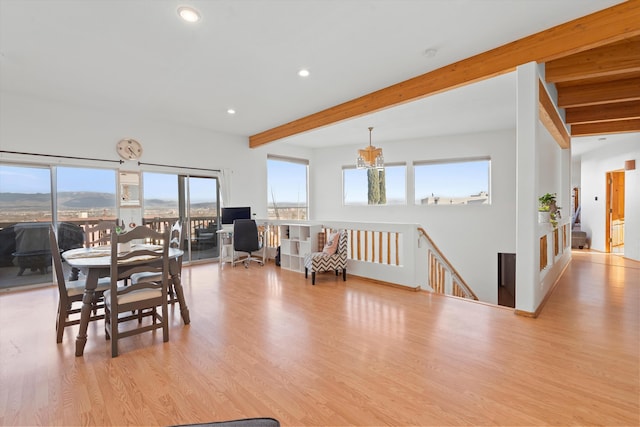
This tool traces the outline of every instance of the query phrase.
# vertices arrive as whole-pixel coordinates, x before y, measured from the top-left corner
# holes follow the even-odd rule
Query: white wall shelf
[[[294,271],[304,272],[304,258],[307,254],[317,251],[318,239],[318,233],[322,231],[322,225],[302,224],[280,224],[279,229],[281,250],[280,255],[281,258],[280,262],[282,268]]]

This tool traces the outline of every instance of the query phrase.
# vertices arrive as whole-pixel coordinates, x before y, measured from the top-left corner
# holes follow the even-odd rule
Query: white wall
[[[117,160],[115,145],[120,138],[129,137],[137,139],[143,144],[142,162],[211,169],[227,169],[231,178],[231,205],[249,205],[258,217],[267,217],[266,153],[285,154],[284,150],[274,145],[249,150],[248,139],[178,124],[152,120],[145,117],[89,109],[40,99],[14,95],[3,92],[0,97],[0,150]],[[130,170],[157,170],[157,168],[142,165],[138,167],[135,162],[127,162],[119,166],[115,163],[63,160],[0,154],[0,160],[21,160],[59,164],[82,165]],[[306,158],[310,157],[310,150],[288,147],[285,155]],[[206,172],[183,169],[184,173],[207,175]],[[182,171],[178,167],[174,172]]]
[[[602,148],[584,153],[581,162],[581,184],[582,224],[581,229],[586,232],[591,241],[591,248],[600,251],[605,251],[606,199],[606,173],[612,171],[623,170],[625,160],[636,160],[636,170],[625,171],[625,241],[624,256],[631,259],[640,260],[640,139],[636,137],[625,141],[618,141],[613,144],[606,144]]]
[[[314,197],[311,201],[310,214],[312,219],[321,220],[374,222],[397,222],[421,224],[482,301],[497,303],[497,261],[499,252],[515,253],[515,136],[514,129],[494,132],[447,136],[380,144],[384,151],[385,161],[389,163],[404,162],[408,165],[408,184],[412,191],[413,187],[412,161],[418,161],[487,156],[491,157],[491,205],[473,205],[461,206],[441,205],[437,206],[415,205],[413,191],[409,193],[407,206],[344,206],[342,202],[342,167],[354,165],[359,146],[322,148],[315,150],[310,163],[310,194]]]
[[[4,150],[108,159],[118,160],[115,143],[123,137],[134,137],[144,144],[143,162],[202,168],[225,169],[231,172],[231,205],[251,205],[258,217],[266,217],[267,207],[266,158],[268,153],[310,159],[310,218],[320,220],[417,223],[423,226],[483,302],[497,303],[497,253],[516,253],[516,130],[436,137],[420,140],[400,141],[383,145],[386,162],[407,162],[409,191],[407,206],[342,206],[342,165],[352,165],[359,146],[326,148],[313,150],[273,144],[249,150],[247,139],[183,125],[152,120],[147,118],[88,109],[3,93],[0,99],[0,149]],[[453,159],[461,157],[489,156],[492,160],[491,183],[491,206],[423,206],[414,204],[411,162],[423,160]],[[637,170],[628,184],[638,194]],[[627,204],[627,212],[638,212],[638,201]],[[136,165],[126,164],[119,167],[124,170],[138,170]],[[22,157],[0,154],[0,160],[14,159]],[[569,200],[561,196],[560,202],[568,206]],[[638,224],[634,232],[637,246]],[[537,296],[530,306],[536,308]],[[535,193],[526,197],[538,199]],[[83,162],[89,165],[106,165]],[[142,166],[141,170],[154,169]]]
[[[539,120],[539,81],[540,77],[537,64],[531,63],[517,67],[517,163],[518,167],[517,188],[516,232],[517,236],[516,279],[516,309],[524,312],[535,313],[570,259],[570,251],[563,252],[559,257],[546,257],[553,260],[546,269],[540,272],[540,238],[547,234],[548,247],[553,248],[552,231],[551,226],[537,224],[537,212],[538,196],[547,193],[557,193],[558,206],[566,206],[570,203],[571,179],[570,173],[571,161],[569,150],[562,150]],[[559,226],[571,219],[567,215]]]

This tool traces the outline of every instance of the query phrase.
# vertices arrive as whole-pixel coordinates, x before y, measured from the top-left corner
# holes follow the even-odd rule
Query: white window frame
[[[407,205],[407,201],[408,181],[407,177],[408,171],[407,163],[403,162],[385,163],[385,169],[388,167],[404,167],[404,180],[403,199],[396,203],[389,203],[388,190],[387,193],[387,203],[383,204],[368,204],[365,200],[365,203],[348,203],[345,197],[346,194],[345,189],[346,184],[345,175],[345,170],[353,170],[357,169],[356,166],[350,165],[346,165],[342,166],[342,205],[345,206],[403,206]],[[361,170],[366,172],[366,168]]]
[[[426,161],[414,161],[413,166],[414,204],[421,206],[467,206],[480,204],[485,205],[491,205],[491,156],[480,156],[478,157],[472,157],[449,159],[445,159]],[[418,200],[418,180],[417,167],[428,165],[441,165],[465,163],[470,163],[473,162],[487,162],[487,187],[486,202],[481,202],[483,195],[479,193],[475,199],[473,194],[466,196],[440,195],[433,196],[439,200],[426,203],[420,203],[424,198]],[[451,202],[455,200],[455,204]]]
[[[268,187],[269,183],[269,170],[268,161],[271,160],[275,161],[286,162],[303,165],[305,166],[305,196],[304,207],[306,220],[309,220],[310,209],[309,202],[310,198],[309,185],[309,159],[304,159],[284,156],[267,154],[267,217],[270,219],[276,219],[269,216],[269,211],[272,205],[271,196],[272,196],[271,191]]]

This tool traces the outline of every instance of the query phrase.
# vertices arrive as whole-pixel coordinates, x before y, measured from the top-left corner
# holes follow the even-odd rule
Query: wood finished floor
[[[640,263],[587,251],[576,253],[538,319],[516,316],[510,309],[377,285],[350,277],[346,283],[331,274],[319,274],[315,287],[301,274],[280,270],[273,265],[241,267],[202,265],[184,269],[183,280],[193,323],[183,327],[177,306],[170,311],[170,341],[163,344],[160,330],[121,341],[120,356],[112,360],[101,322],[91,323],[84,357],[74,358],[74,342],[77,326],[66,329],[62,344],[55,343],[54,321],[57,299],[55,287],[0,294],[0,425],[167,425],[264,416],[277,418],[283,426],[478,425],[640,425],[639,329]]]

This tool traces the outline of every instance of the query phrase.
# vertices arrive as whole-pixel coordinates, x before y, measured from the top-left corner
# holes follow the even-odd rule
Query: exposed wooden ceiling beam
[[[624,120],[608,122],[603,122],[582,124],[571,125],[571,136],[586,136],[619,133],[640,132],[640,119],[634,119],[632,120]]]
[[[565,149],[570,147],[570,137],[566,127],[556,108],[543,83],[539,80],[539,116],[540,120],[561,148]]]
[[[551,61],[545,63],[545,78],[547,82],[556,83],[595,77],[616,75],[640,71],[640,36],[575,54]]]
[[[385,109],[508,72],[522,64],[534,61],[541,63],[632,37],[640,36],[640,0],[631,0],[532,35],[433,71],[279,126],[249,137],[249,145],[253,148],[283,138]]]
[[[625,102],[629,101],[640,100],[640,77],[628,79],[617,80],[606,82],[563,87],[558,84],[558,106],[561,108],[567,108],[617,102]]]
[[[640,101],[632,101],[628,102],[580,107],[566,109],[566,122],[569,124],[578,124],[598,122],[619,120],[640,119]]]

